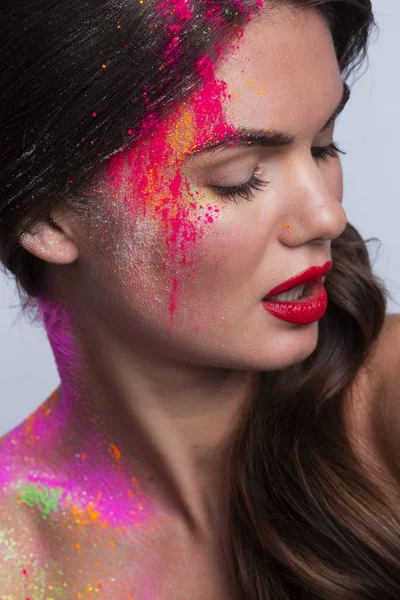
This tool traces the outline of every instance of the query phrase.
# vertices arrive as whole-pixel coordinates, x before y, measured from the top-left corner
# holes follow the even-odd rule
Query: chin
[[[262,371],[272,371],[281,370],[303,361],[309,357],[316,349],[318,341],[318,330],[317,323],[313,323],[305,326],[296,326],[292,325],[285,331],[271,335],[267,335],[266,341],[258,340],[257,345],[253,344],[251,349],[245,356],[243,353],[243,347],[241,352],[237,354],[234,368]]]

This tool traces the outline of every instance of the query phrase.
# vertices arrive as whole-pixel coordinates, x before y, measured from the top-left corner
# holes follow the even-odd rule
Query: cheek
[[[226,205],[220,209],[218,217],[213,226],[206,231],[198,247],[197,258],[198,270],[205,277],[217,282],[217,287],[222,286],[225,281],[229,283],[235,279],[242,280],[249,274],[252,266],[259,261],[265,250],[266,239],[260,228],[256,226],[256,211],[250,205],[244,205],[245,201],[238,200],[238,204]]]
[[[113,198],[108,197],[103,204],[104,218],[100,219],[102,223],[91,237],[94,241],[90,262],[97,264],[96,270],[105,281],[104,288],[111,287],[123,302],[130,301],[138,308],[145,309],[149,302],[167,309],[171,320],[175,317],[183,296],[191,292],[194,282],[198,281],[199,273],[215,268],[220,247],[218,231],[223,209],[204,194],[194,192],[188,193],[179,172],[176,171],[175,181],[182,182],[180,195],[161,193],[152,195],[151,201],[144,204],[135,201],[135,195],[132,188],[125,194],[113,194]]]
[[[265,263],[268,240],[270,235],[266,225],[256,225],[260,220],[260,211],[256,204],[238,200],[238,204],[226,201],[213,205],[219,209],[217,218],[206,228],[195,250],[193,264],[185,271],[181,270],[181,276],[179,280],[178,297],[181,313],[186,312],[194,317],[193,325],[199,326],[201,330],[210,325],[212,329],[228,328],[233,324],[245,319],[253,298],[257,298],[260,293],[259,287],[265,272]]]
[[[193,190],[191,194],[186,194],[173,204],[166,203],[163,210],[154,213],[148,210],[145,216],[131,201],[105,203],[107,225],[97,237],[99,243],[95,252],[104,295],[114,294],[114,303],[122,308],[134,308],[138,317],[183,325],[184,320],[188,329],[194,326],[203,329],[206,322],[219,322],[221,313],[227,319],[230,313],[234,315],[249,297],[249,285],[256,280],[255,273],[262,263],[268,233],[261,227],[254,227],[257,222],[256,205],[239,200],[237,204],[219,201],[203,191]]]

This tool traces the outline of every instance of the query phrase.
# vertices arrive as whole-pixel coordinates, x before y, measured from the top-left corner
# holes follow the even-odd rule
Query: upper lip
[[[333,264],[331,261],[327,261],[323,266],[312,266],[298,274],[283,282],[268,292],[263,299],[283,293],[299,285],[313,283],[327,274],[331,269]]]

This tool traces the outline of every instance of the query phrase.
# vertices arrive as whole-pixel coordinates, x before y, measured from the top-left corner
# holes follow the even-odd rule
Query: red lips
[[[321,266],[314,266],[283,282],[268,292],[266,296],[263,299],[283,293],[297,286],[305,284],[311,283],[325,276],[331,269],[333,264],[330,260]]]

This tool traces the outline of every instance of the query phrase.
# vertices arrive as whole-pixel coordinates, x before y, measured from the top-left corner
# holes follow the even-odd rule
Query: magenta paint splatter
[[[178,281],[176,277],[174,276],[173,278],[172,289],[170,297],[169,306],[170,314],[173,318],[176,308],[176,298],[178,285]]]
[[[160,0],[157,6],[157,11],[161,13],[164,16],[169,16],[171,15],[182,21],[185,21],[193,17],[193,13],[188,7],[184,0]]]
[[[201,82],[191,98],[190,109],[182,105],[158,122],[152,114],[148,115],[141,125],[141,136],[139,143],[132,149],[115,155],[108,163],[108,180],[117,195],[122,186],[126,185],[130,192],[124,195],[124,202],[130,215],[145,216],[150,212],[162,235],[168,256],[168,266],[175,265],[186,269],[193,264],[193,251],[204,233],[204,227],[212,225],[218,213],[210,214],[210,210],[198,205],[188,183],[182,176],[182,170],[184,152],[213,138],[220,138],[227,134],[234,134],[234,128],[228,124],[224,115],[223,101],[229,97],[225,82],[216,80],[213,61],[205,54],[198,61],[196,66]],[[171,323],[176,313],[178,304],[179,278],[184,272],[180,270],[180,276],[173,275],[170,286],[169,310]],[[206,210],[206,214],[199,217],[198,210]]]
[[[179,60],[182,54],[182,48],[180,44],[180,38],[176,34],[169,43],[166,51],[163,56],[164,68],[172,65]]]

